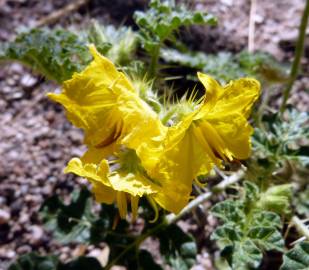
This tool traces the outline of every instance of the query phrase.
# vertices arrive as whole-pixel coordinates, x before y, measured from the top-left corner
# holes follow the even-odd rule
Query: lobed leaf
[[[309,269],[309,243],[307,242],[303,242],[298,244],[292,249],[285,254],[284,253],[283,259],[283,263],[281,267],[280,266],[280,270],[305,270]]]
[[[91,57],[87,47],[87,42],[72,32],[60,28],[55,30],[41,29],[33,29],[28,32],[25,32],[18,35],[14,41],[7,43],[1,45],[0,56],[0,60],[9,60],[18,61],[29,66],[37,72],[56,82],[60,83],[70,78],[74,72],[82,70],[91,59]]]

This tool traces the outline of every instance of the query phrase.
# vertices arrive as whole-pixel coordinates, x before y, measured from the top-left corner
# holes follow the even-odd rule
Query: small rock
[[[17,63],[12,63],[14,64],[11,64],[10,68],[12,72],[17,73],[22,73],[23,71],[23,66],[21,64]]]
[[[95,257],[100,263],[102,267],[105,267],[107,265],[110,252],[110,250],[108,246],[105,246],[103,249],[103,250],[97,248],[90,251],[88,255],[90,257]]]
[[[27,245],[23,245],[23,246],[18,247],[16,251],[17,251],[18,254],[23,254],[31,252],[32,250],[31,246]]]
[[[0,209],[0,224],[4,224],[9,222],[11,216],[10,213],[2,209]]]
[[[40,227],[36,225],[34,225],[30,227],[31,233],[30,243],[35,245],[40,243],[43,237],[44,233],[43,229]]]
[[[16,85],[16,81],[12,78],[8,78],[7,77],[6,82],[9,86],[15,86]]]
[[[7,258],[11,259],[15,257],[16,256],[16,252],[12,250],[8,250],[10,251],[7,251],[6,256]]]
[[[34,86],[37,82],[37,78],[34,77],[29,74],[24,74],[26,75],[23,75],[20,81],[21,85],[25,88],[30,88]]]

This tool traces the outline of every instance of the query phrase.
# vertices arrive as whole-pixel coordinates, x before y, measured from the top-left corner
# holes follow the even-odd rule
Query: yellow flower
[[[110,171],[107,159],[110,155],[121,155],[126,145],[125,141],[130,141],[130,146],[133,150],[143,143],[153,140],[155,136],[160,136],[165,133],[167,129],[161,122],[157,114],[152,110],[150,106],[139,97],[139,89],[135,90],[129,79],[122,73],[118,71],[111,61],[98,53],[94,46],[89,46],[94,59],[82,72],[74,74],[72,78],[64,83],[62,94],[49,93],[48,96],[65,107],[68,119],[76,126],[84,130],[85,134],[85,143],[88,147],[88,150],[81,159],[77,158],[72,159],[65,170],[66,173],[71,172],[88,179],[92,184],[93,191],[98,202],[107,203],[117,202],[121,216],[125,218],[127,198],[131,198],[132,210],[135,216],[137,209],[138,198],[144,195],[148,196],[157,192],[164,193],[159,183],[153,183],[142,170],[116,170]],[[122,167],[126,164],[135,164],[131,161],[122,162]]]
[[[206,74],[198,73],[198,77],[206,89],[206,93],[204,102],[200,108],[195,114],[193,118],[193,131],[199,143],[205,150],[216,164],[218,158],[225,160],[240,159],[245,159],[250,156],[251,148],[251,144],[250,137],[253,132],[253,128],[250,125],[247,120],[250,114],[252,106],[259,96],[260,92],[260,85],[257,80],[250,78],[243,78],[233,81],[222,87],[212,78]]]
[[[174,188],[176,198],[178,193],[185,199],[173,207],[166,202],[159,201],[160,205],[169,210],[175,212],[179,211],[188,201],[191,191],[192,181],[199,175],[208,173],[214,165],[220,166],[222,160],[229,161],[235,159],[245,159],[249,157],[251,148],[250,139],[253,129],[247,121],[252,106],[259,96],[260,88],[259,82],[254,79],[248,78],[244,78],[231,82],[222,88],[216,81],[206,74],[198,73],[199,78],[206,89],[206,94],[197,109],[192,106],[192,111],[187,113],[176,125],[168,128],[163,139],[162,138],[158,141],[147,141],[146,145],[140,145],[136,149],[142,163],[150,177],[160,182],[163,188]],[[158,193],[153,196],[159,200],[160,194]]]
[[[103,147],[120,140],[124,136],[137,125],[148,125],[154,123],[155,126],[160,122],[157,115],[150,107],[147,103],[140,99],[131,82],[123,73],[118,71],[112,62],[103,56],[99,54],[93,45],[89,47],[94,59],[82,72],[73,74],[72,79],[64,82],[62,94],[57,94],[49,93],[48,96],[55,101],[61,103],[66,109],[68,118],[75,126],[84,130],[85,134],[85,142],[88,146]]]
[[[114,152],[114,146],[106,147],[104,153],[97,149],[91,148],[80,158],[73,158],[68,164],[64,173],[73,173],[89,180],[92,185],[92,190],[95,195],[96,202],[110,204],[116,202],[118,206],[121,218],[125,218],[127,214],[127,201],[131,200],[131,208],[134,219],[137,215],[138,203],[140,197],[145,196],[152,202],[160,197],[159,201],[166,200],[171,204],[175,203],[178,200],[173,197],[174,195],[172,190],[164,190],[160,183],[150,178],[142,167],[139,159],[136,155],[134,150],[126,149],[118,149]],[[106,156],[117,158],[115,160],[106,160]]]
[[[146,102],[139,97],[139,91],[134,89],[133,85],[125,75],[117,70],[113,63],[98,53],[93,45],[89,47],[94,59],[84,71],[74,74],[72,78],[64,83],[62,94],[49,94],[50,98],[62,104],[66,109],[68,118],[74,125],[85,130],[85,143],[88,147],[88,151],[80,158],[73,158],[68,164],[65,173],[73,173],[86,178],[91,182],[93,191],[98,202],[110,204],[116,202],[118,206],[121,218],[125,218],[127,213],[127,204],[130,200],[132,213],[136,218],[139,198],[145,196],[156,209],[155,202],[163,208],[171,212],[177,213],[188,203],[191,192],[193,179],[202,174],[208,173],[214,165],[220,166],[222,160],[245,159],[250,155],[250,136],[252,132],[252,128],[247,121],[252,105],[259,95],[260,85],[256,80],[247,78],[236,80],[223,87],[208,75],[199,73],[198,77],[206,88],[206,94],[203,101],[195,104],[189,102],[186,110],[179,112],[180,120],[176,125],[169,127],[164,126],[157,115]]]

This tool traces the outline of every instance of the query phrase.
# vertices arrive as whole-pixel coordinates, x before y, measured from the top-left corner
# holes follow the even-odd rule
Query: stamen
[[[130,196],[131,200],[131,204],[132,218],[132,222],[134,222],[136,220],[138,212],[138,207],[139,197],[137,196]]]
[[[125,192],[118,191],[117,194],[117,203],[120,217],[123,219],[125,219],[127,214],[127,200]]]
[[[157,206],[155,202],[150,196],[146,196],[147,199],[153,209],[155,213],[155,215],[153,219],[148,222],[150,223],[154,223],[158,220],[159,216],[159,211]]]

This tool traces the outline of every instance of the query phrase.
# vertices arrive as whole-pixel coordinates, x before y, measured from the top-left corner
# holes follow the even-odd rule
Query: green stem
[[[150,63],[148,75],[150,79],[155,78],[157,71],[157,67],[159,59],[160,53],[161,43],[159,43],[155,48],[152,55],[151,59],[151,63]]]
[[[296,46],[295,55],[295,57],[291,68],[290,77],[288,84],[286,88],[283,93],[283,100],[281,106],[280,111],[282,114],[285,110],[287,101],[292,88],[295,80],[296,80],[302,55],[304,50],[304,45],[306,33],[306,28],[308,23],[309,11],[309,0],[307,0],[306,3],[304,11],[302,16],[301,23],[299,29],[299,34]]]

